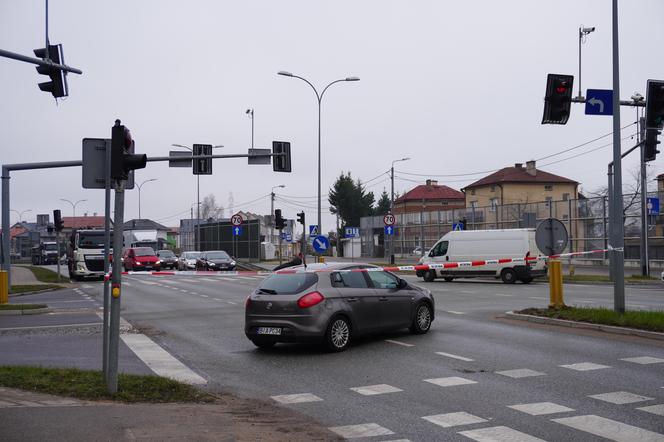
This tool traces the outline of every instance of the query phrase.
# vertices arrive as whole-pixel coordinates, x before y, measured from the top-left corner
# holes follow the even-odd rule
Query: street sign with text
[[[359,227],[345,227],[345,237],[348,238],[352,238],[359,237]]]

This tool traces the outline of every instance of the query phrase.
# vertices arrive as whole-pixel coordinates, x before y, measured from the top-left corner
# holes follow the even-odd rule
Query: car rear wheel
[[[326,346],[330,351],[339,352],[345,350],[350,345],[351,330],[349,321],[344,317],[339,316],[334,318],[333,318],[328,327],[325,337],[325,342]]]
[[[505,268],[501,273],[501,277],[502,281],[506,284],[511,284],[515,283],[517,279],[517,275],[515,271],[514,270],[510,268]]]
[[[429,282],[433,282],[435,279],[435,270],[429,270],[425,272],[423,276],[424,281]]]
[[[263,349],[265,349],[272,348],[276,343],[277,342],[263,339],[252,339],[252,343],[257,347]]]
[[[412,324],[410,328],[410,331],[415,334],[424,334],[428,332],[431,326],[432,318],[432,313],[431,308],[427,303],[422,303],[418,305],[414,319]]]

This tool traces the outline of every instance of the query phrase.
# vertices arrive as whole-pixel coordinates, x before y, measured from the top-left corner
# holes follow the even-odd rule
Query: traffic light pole
[[[640,247],[641,253],[641,274],[646,277],[650,275],[648,249],[648,219],[647,200],[648,196],[647,183],[647,177],[645,157],[645,142],[642,141],[645,139],[645,118],[641,117],[639,120],[640,129],[638,139],[641,145],[640,154],[641,161],[640,168],[641,206],[641,232],[642,230]]]
[[[115,394],[118,390],[118,363],[119,341],[119,333],[121,298],[121,259],[114,253],[112,269],[110,311],[109,349],[108,352],[108,372],[107,389],[110,394]],[[123,247],[124,200],[125,198],[125,180],[117,180],[115,190],[115,211],[113,245],[114,251],[121,251]]]

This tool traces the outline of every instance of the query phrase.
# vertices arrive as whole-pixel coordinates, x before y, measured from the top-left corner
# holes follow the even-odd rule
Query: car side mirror
[[[398,281],[397,289],[402,289],[406,287],[407,287],[408,284],[406,280],[400,278]]]

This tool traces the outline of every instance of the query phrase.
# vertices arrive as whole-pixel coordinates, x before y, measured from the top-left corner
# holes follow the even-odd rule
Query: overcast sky
[[[116,117],[132,130],[137,150],[151,156],[166,156],[171,144],[209,143],[226,145],[219,153],[246,153],[251,143],[251,121],[244,111],[255,109],[255,148],[270,148],[272,139],[292,142],[293,173],[274,173],[270,166],[248,166],[246,159],[214,160],[214,176],[201,176],[201,199],[210,193],[228,209],[231,194],[235,209],[269,214],[271,186],[285,184],[275,205],[290,219],[303,207],[311,224],[316,220],[317,170],[317,103],[313,90],[303,81],[276,75],[282,69],[307,78],[319,89],[337,79],[357,75],[362,81],[337,83],[327,90],[322,102],[323,230],[332,229],[335,218],[329,214],[326,192],[343,170],[363,180],[378,198],[383,189],[390,190],[389,175],[378,176],[388,171],[392,160],[407,156],[413,159],[396,165],[395,189],[401,193],[431,177],[458,190],[486,174],[458,177],[441,176],[494,170],[532,159],[539,159],[612,132],[611,117],[586,116],[582,105],[574,104],[568,125],[540,125],[547,73],[573,74],[578,91],[578,26],[596,26],[583,47],[583,90],[612,88],[611,7],[610,0],[400,1],[92,1],[50,1],[50,41],[63,44],[66,64],[83,70],[83,75],[68,75],[70,97],[58,103],[36,85],[43,80],[31,64],[0,58],[0,76],[3,92],[0,158],[1,164],[81,159],[82,138],[108,138]],[[635,90],[644,95],[647,78],[664,79],[664,2],[660,0],[622,0],[619,14],[621,99],[629,100]],[[77,214],[103,212],[103,190],[82,190],[80,168],[13,172],[11,182],[11,208],[26,212],[24,220],[60,208],[67,217],[73,208],[59,199],[88,199],[77,206]],[[137,173],[137,182],[157,177],[142,188],[142,216],[175,227],[196,201],[196,179],[188,169],[169,169],[165,163],[153,163]],[[0,2],[0,48],[27,55],[44,44],[44,0],[7,0]],[[584,190],[594,190],[606,184],[606,165],[612,159],[611,136],[565,154],[538,161],[538,168],[579,181]],[[138,217],[138,190],[127,194],[125,219]],[[622,127],[636,121],[635,109],[624,107],[621,116]],[[625,181],[639,161],[634,154],[624,162]],[[649,166],[653,174],[664,172],[663,154]],[[634,145],[634,139],[623,141],[623,151]],[[559,161],[593,149],[597,150],[573,159]],[[623,132],[624,137],[636,132],[633,125]]]

